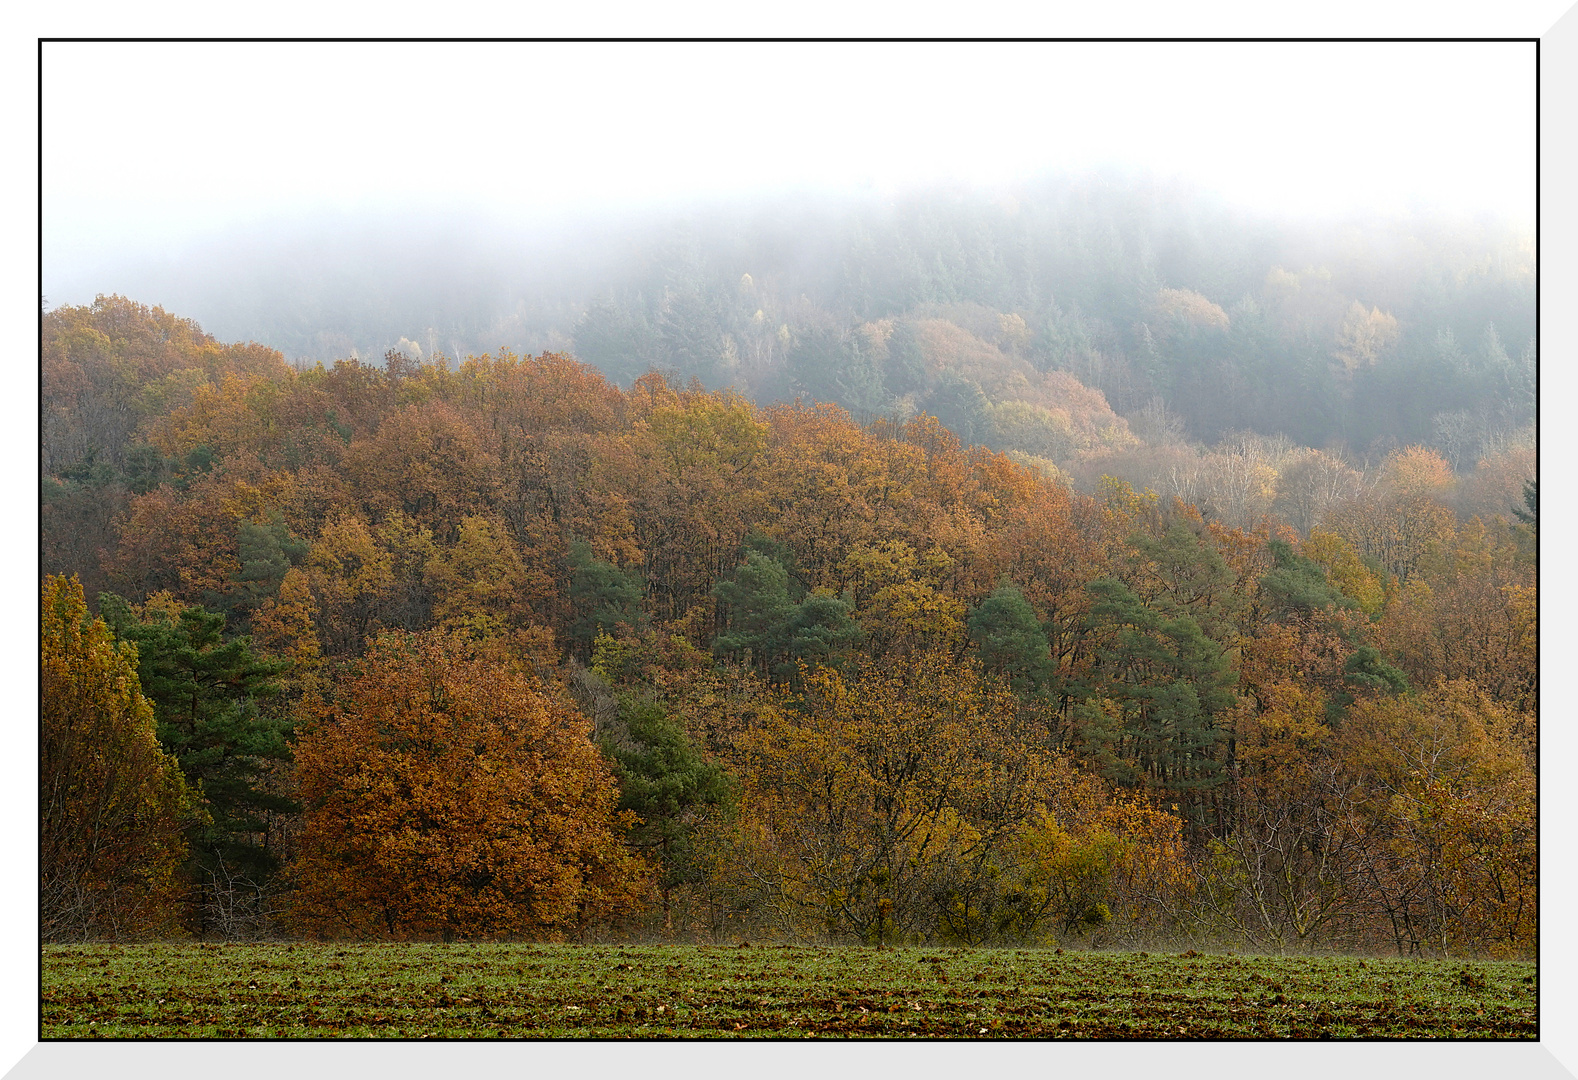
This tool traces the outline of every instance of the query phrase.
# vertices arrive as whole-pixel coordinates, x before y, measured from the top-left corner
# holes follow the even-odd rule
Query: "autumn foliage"
[[[297,875],[296,919],[309,930],[335,934],[482,936],[565,933],[630,910],[642,891],[643,869],[620,845],[617,789],[581,718],[531,677],[475,655],[462,641],[433,633],[382,636],[338,687],[333,701],[309,701],[303,708],[309,726],[296,746],[299,789],[306,806]]]
[[[935,415],[877,417],[803,400],[766,407],[649,372],[624,389],[560,353],[292,368],[252,349],[217,346],[190,325],[116,300],[46,317],[46,569],[79,573],[104,588],[101,611],[181,610],[252,650],[273,675],[270,694],[216,677],[203,691],[215,714],[248,718],[235,740],[186,759],[187,781],[242,776],[270,806],[300,810],[229,816],[233,844],[267,850],[281,871],[259,887],[267,932],[394,937],[562,937],[616,931],[865,941],[1251,941],[1256,947],[1528,952],[1536,946],[1532,749],[1537,729],[1535,506],[1466,519],[1456,475],[1442,455],[1421,446],[1392,451],[1364,470],[1325,451],[1282,449],[1246,434],[1210,454],[1169,496],[1111,475],[1082,491],[1034,462],[972,444]],[[176,779],[140,711],[134,663],[52,577],[44,615],[50,866],[125,900],[126,912],[170,885],[183,809]],[[909,356],[926,378],[1022,368],[1025,328],[1010,321],[872,326],[872,355]],[[1026,371],[991,422],[1119,452],[1133,436],[1097,399]],[[1164,290],[1151,313],[1161,334],[1228,333],[1239,317],[1195,294]],[[1390,345],[1386,320],[1356,312],[1346,340],[1358,378]],[[81,751],[81,731],[137,762],[132,782]],[[81,853],[85,837],[138,835]]]
[[[40,917],[42,938],[52,941],[134,937],[170,929],[177,886],[175,871],[186,851],[181,828],[192,811],[190,795],[174,760],[156,741],[153,709],[138,685],[135,648],[116,642],[103,620],[89,617],[79,581],[50,576],[44,583],[41,627],[40,810]]]

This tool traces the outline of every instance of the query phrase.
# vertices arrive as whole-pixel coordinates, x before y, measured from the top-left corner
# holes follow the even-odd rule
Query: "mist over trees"
[[[858,416],[934,414],[964,439],[1063,467],[1084,458],[1190,443],[1211,446],[1240,433],[1284,437],[1296,446],[1341,450],[1361,462],[1413,443],[1434,446],[1459,472],[1529,438],[1535,373],[1533,239],[1490,221],[1428,218],[1319,222],[1251,216],[1197,191],[1139,176],[1067,176],[995,192],[938,190],[901,196],[800,197],[613,218],[524,231],[465,217],[417,218],[380,227],[328,221],[266,241],[242,234],[172,265],[126,271],[139,296],[169,296],[223,337],[258,340],[293,358],[327,362],[355,355],[371,363],[393,348],[416,360],[441,354],[453,361],[499,348],[570,351],[623,386],[652,368],[767,403],[801,397],[839,403]],[[1160,467],[1151,452],[1124,468],[1072,469],[1075,480]]]

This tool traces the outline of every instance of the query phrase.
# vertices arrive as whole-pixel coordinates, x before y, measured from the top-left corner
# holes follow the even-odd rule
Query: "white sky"
[[[138,248],[171,247],[220,227],[303,208],[473,207],[510,218],[782,188],[898,188],[937,180],[988,183],[1059,169],[1118,164],[1177,174],[1256,208],[1314,212],[1418,204],[1496,212],[1533,225],[1535,135],[1534,47],[1531,43],[473,44],[59,43],[44,47],[43,192],[46,294],[51,277]]]

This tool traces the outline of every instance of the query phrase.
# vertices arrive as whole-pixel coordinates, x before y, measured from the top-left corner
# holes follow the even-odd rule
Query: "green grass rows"
[[[1534,1038],[1537,1034],[1537,982],[1533,963],[935,948],[873,949],[794,946],[594,946],[525,944],[254,945],[173,944],[49,946],[42,956],[42,1038],[642,1038],[799,1037],[1100,1038]]]

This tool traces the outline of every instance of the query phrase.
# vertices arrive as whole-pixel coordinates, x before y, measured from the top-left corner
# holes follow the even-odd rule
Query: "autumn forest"
[[[1228,946],[1244,950],[1524,958],[1536,952],[1537,488],[1533,425],[1532,256],[1489,232],[1289,236],[1142,214],[1143,199],[1103,204],[1088,192],[1059,204],[925,202],[818,226],[792,241],[758,222],[643,239],[639,257],[563,302],[540,297],[422,331],[445,314],[369,315],[352,336],[226,344],[189,319],[115,295],[42,315],[40,913],[45,941],[292,938]]]

